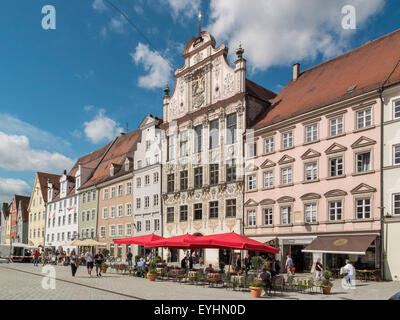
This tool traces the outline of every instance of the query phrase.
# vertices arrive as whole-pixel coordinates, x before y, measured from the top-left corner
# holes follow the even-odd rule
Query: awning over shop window
[[[307,252],[345,254],[350,254],[365,255],[366,251],[373,241],[376,239],[377,235],[375,234],[370,234],[368,235],[360,235],[338,236],[319,236],[302,251],[303,252]]]

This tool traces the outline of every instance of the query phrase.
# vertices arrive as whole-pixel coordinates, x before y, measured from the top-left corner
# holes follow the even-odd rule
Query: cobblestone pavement
[[[0,299],[45,299],[74,300],[132,299],[177,300],[184,299],[207,300],[234,300],[253,299],[250,293],[245,291],[241,292],[217,288],[211,288],[185,284],[159,281],[151,282],[146,279],[121,274],[109,269],[101,278],[94,277],[90,278],[85,267],[79,267],[75,279],[71,275],[70,267],[55,266],[56,289],[42,289],[42,281],[46,275],[42,273],[42,266],[35,267],[31,264],[15,264],[0,264],[0,280],[1,286]],[[357,282],[355,290],[342,288],[341,280],[335,280],[331,295],[313,294],[290,292],[261,298],[267,300],[357,300],[362,299],[385,300],[400,290],[400,282]]]

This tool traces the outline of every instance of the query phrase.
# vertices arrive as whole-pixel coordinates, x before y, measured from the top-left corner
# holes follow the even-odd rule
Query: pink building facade
[[[380,117],[381,103],[374,93],[367,96],[360,96],[293,117],[278,123],[254,130],[254,137],[248,131],[246,143],[246,160],[247,166],[244,217],[244,231],[245,235],[263,242],[273,241],[281,250],[279,259],[284,263],[287,255],[291,255],[298,270],[310,271],[313,262],[319,257],[323,259],[323,263],[332,267],[340,266],[347,256],[355,262],[379,266],[379,237],[381,225],[379,205],[380,201]],[[329,247],[311,252],[304,252],[310,244],[320,236],[332,236],[333,245],[347,241],[342,237],[351,235],[370,235],[378,240],[372,242],[364,255],[351,254],[354,251],[343,254],[330,253]]]

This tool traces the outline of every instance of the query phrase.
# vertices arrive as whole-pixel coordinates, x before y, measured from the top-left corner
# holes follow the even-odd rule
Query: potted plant
[[[323,294],[330,294],[331,290],[332,286],[333,288],[333,284],[330,280],[332,276],[332,272],[328,270],[324,270],[323,272],[322,283],[321,283]]]
[[[147,274],[147,278],[151,281],[155,281],[156,277],[157,277],[156,266],[155,262],[154,261],[150,263],[149,270]]]
[[[102,273],[106,273],[107,270],[109,266],[107,263],[103,262],[102,265]]]
[[[259,298],[260,297],[263,290],[265,286],[265,284],[263,281],[259,280],[253,280],[250,284],[249,288],[250,288],[252,296],[252,297],[257,298]]]

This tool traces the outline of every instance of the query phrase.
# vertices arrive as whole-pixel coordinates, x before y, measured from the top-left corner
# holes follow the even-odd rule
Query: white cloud
[[[21,135],[26,136],[29,140],[31,145],[35,148],[40,148],[43,146],[54,151],[63,152],[71,152],[71,144],[63,138],[56,136],[48,132],[38,128],[9,114],[0,113],[1,130],[6,133],[12,135]]]
[[[74,76],[79,79],[88,79],[93,76],[94,76],[94,71],[92,70],[87,71],[89,72],[79,73],[75,73]]]
[[[168,3],[172,10],[172,15],[175,19],[181,15],[183,15],[187,17],[191,17],[199,12],[201,4],[201,0],[165,0],[163,1]]]
[[[91,142],[96,144],[107,140],[111,140],[120,134],[123,130],[118,123],[104,115],[106,114],[104,109],[100,109],[97,114],[93,120],[88,122],[84,122],[84,131],[87,137]]]
[[[385,0],[372,0],[368,1],[358,0],[310,0],[306,1],[290,0],[270,0],[252,1],[245,4],[239,0],[211,0],[210,7],[210,25],[206,28],[219,41],[228,42],[229,48],[237,48],[240,41],[245,50],[245,54],[252,71],[263,70],[275,65],[284,65],[306,59],[314,59],[319,55],[329,58],[342,52],[348,48],[351,35],[355,34],[355,30],[343,30],[341,22],[343,17],[341,10],[344,5],[353,5],[356,9],[357,26],[358,30],[370,18],[382,10]],[[229,54],[234,54],[233,49]]]
[[[14,195],[16,194],[29,196],[31,193],[31,189],[29,185],[24,181],[19,179],[13,179],[1,178],[0,176],[0,203],[6,202],[9,203]]]
[[[93,9],[100,11],[104,11],[108,9],[107,8],[104,2],[102,1],[104,0],[94,0],[92,5]]]
[[[71,134],[72,136],[78,139],[80,139],[82,136],[81,130],[80,132],[78,129],[76,129],[72,131]]]
[[[134,53],[130,53],[131,56],[136,65],[142,65],[143,69],[147,72],[147,74],[139,77],[138,82],[138,86],[149,89],[164,87],[170,78],[172,68],[168,61],[155,52],[150,50],[148,46],[141,43],[139,43]]]
[[[120,34],[125,33],[125,27],[126,23],[125,18],[121,17],[123,16],[119,16],[117,17],[113,17],[109,22],[109,30]]]
[[[94,106],[92,105],[88,105],[84,106],[84,111],[89,112],[93,110],[94,108]]]
[[[10,135],[0,131],[0,167],[9,170],[13,170],[22,171],[26,170],[33,171],[58,172],[63,171],[61,170],[71,168],[74,163],[73,160],[57,152],[50,152],[45,150],[33,149],[31,148],[29,140],[27,136],[19,135]]]

